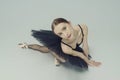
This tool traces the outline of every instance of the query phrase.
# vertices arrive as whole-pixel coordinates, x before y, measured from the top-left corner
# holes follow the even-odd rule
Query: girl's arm
[[[102,63],[99,62],[96,62],[92,60],[90,60],[84,55],[83,54],[83,53],[76,51],[72,49],[66,45],[62,43],[61,42],[61,46],[64,53],[67,54],[74,56],[76,56],[84,60],[88,65],[93,66],[98,66]]]
[[[81,26],[83,30],[83,34],[84,34],[82,47],[86,56],[88,57],[89,52],[88,41],[87,42],[88,38],[87,40],[88,36],[88,29],[86,25],[84,24],[81,25]]]

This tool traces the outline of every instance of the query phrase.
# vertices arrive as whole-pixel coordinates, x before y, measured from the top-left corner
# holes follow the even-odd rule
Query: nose
[[[67,32],[66,36],[68,37],[69,35]]]

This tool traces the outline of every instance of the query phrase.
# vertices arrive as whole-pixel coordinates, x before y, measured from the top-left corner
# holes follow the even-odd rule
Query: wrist
[[[88,59],[85,55],[83,58],[84,61],[88,63],[89,60]]]

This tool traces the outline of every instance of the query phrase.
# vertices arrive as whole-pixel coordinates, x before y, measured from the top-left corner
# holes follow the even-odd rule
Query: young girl
[[[68,62],[72,64],[73,65],[77,66],[81,68],[88,68],[88,65],[93,66],[98,66],[102,63],[89,59],[92,57],[89,55],[88,42],[87,44],[88,29],[86,25],[85,24],[79,25],[73,27],[73,26],[70,22],[63,18],[58,18],[54,19],[51,26],[52,30],[53,31],[45,30],[39,30],[41,31],[32,30],[32,36],[36,38],[36,39],[40,42],[45,46],[38,45],[36,44],[32,44],[28,45],[23,43],[19,44],[20,46],[20,47],[24,48],[28,48],[41,51],[41,52],[45,53],[52,52],[53,56],[55,56],[55,61],[58,65],[61,62]],[[82,45],[82,48],[79,46]]]

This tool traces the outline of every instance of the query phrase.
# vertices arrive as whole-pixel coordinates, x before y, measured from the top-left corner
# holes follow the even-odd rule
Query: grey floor
[[[120,35],[119,37],[120,31],[120,1],[118,0],[51,0],[0,0],[0,80],[120,80],[120,47]],[[29,32],[33,29],[39,30],[40,29],[50,29],[50,26],[53,19],[59,17],[63,17],[69,20],[75,25],[84,23],[87,24],[89,30],[89,34],[88,39],[90,50],[90,54],[94,57],[92,58],[103,63],[100,67],[89,67],[89,70],[84,72],[79,70],[74,67],[66,66],[60,65],[62,66],[57,67],[54,65],[54,61],[53,57],[49,54],[43,54],[39,52],[27,49],[23,49],[19,48],[17,44],[20,42],[35,43],[39,43],[31,36],[31,32]]]

